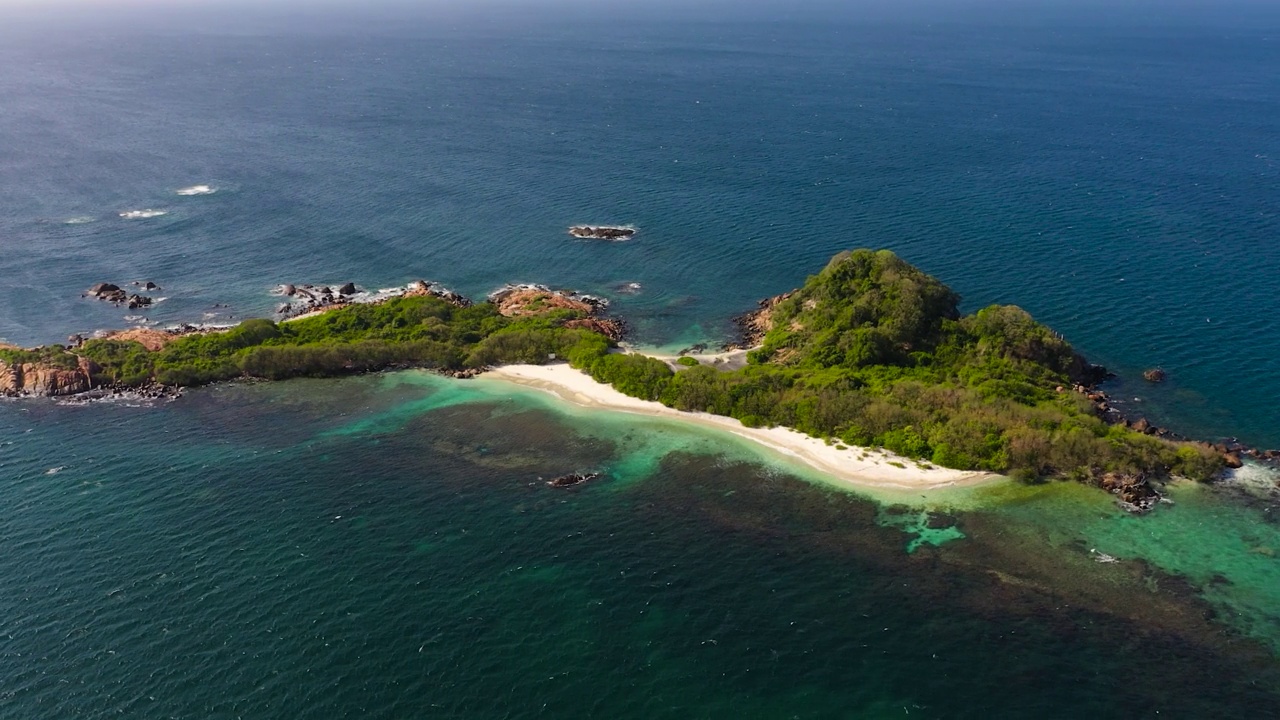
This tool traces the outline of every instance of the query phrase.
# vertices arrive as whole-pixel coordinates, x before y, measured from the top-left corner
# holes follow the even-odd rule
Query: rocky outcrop
[[[346,283],[336,292],[330,286],[306,284],[299,285],[285,284],[278,286],[273,294],[291,298],[292,301],[281,304],[275,312],[283,318],[294,317],[316,311],[329,309],[347,304],[359,291],[353,283]]]
[[[758,301],[757,310],[734,317],[733,322],[739,329],[740,337],[738,342],[726,344],[723,349],[727,351],[754,348],[761,345],[765,336],[773,326],[773,312],[777,305],[793,296],[795,291],[792,291]]]
[[[624,321],[616,318],[599,318],[594,317],[566,321],[562,327],[573,329],[586,329],[603,335],[615,342],[622,340],[627,332],[627,327]]]
[[[1115,473],[1105,473],[1098,482],[1100,487],[1116,496],[1122,508],[1130,512],[1143,513],[1151,509],[1160,501],[1162,496],[1147,480],[1144,476]]]
[[[574,291],[552,289],[544,285],[530,284],[511,284],[489,294],[488,300],[494,304],[501,315],[508,317],[535,316],[558,310],[569,310],[587,316],[563,322],[564,327],[590,330],[601,334],[616,342],[624,338],[629,328],[623,320],[604,316],[610,304],[607,299]]]
[[[489,294],[487,299],[494,304],[501,315],[508,317],[513,317],[543,314],[552,310],[565,309],[592,315],[600,313],[607,309],[608,301],[603,298],[567,290],[554,290],[546,286],[537,284],[509,284]]]
[[[454,306],[464,308],[472,305],[472,300],[437,283],[421,280],[416,280],[408,285],[403,295],[407,297],[422,296],[436,297]]]
[[[61,368],[39,363],[30,363],[10,364],[0,360],[0,394],[8,396],[28,395],[37,396],[65,396],[86,392],[92,388],[92,375],[97,368],[90,362],[82,358],[78,368],[74,369]]]
[[[1144,370],[1143,375],[1144,380],[1153,383],[1161,383],[1167,379],[1167,373],[1160,367]]]
[[[128,330],[107,332],[102,335],[103,339],[122,341],[131,341],[140,343],[148,350],[154,352],[162,349],[171,342],[184,334],[190,334],[183,332],[159,330],[148,328],[133,328]],[[195,327],[190,329],[195,332]]]
[[[588,473],[573,473],[557,477],[547,482],[547,485],[557,488],[563,488],[572,487],[599,478],[601,474],[597,472],[590,472]]]
[[[118,305],[127,305],[129,309],[140,309],[148,307],[153,304],[152,298],[139,295],[135,293],[131,295],[117,285],[110,283],[98,283],[87,290],[84,296],[91,297]],[[154,283],[146,282],[147,289],[160,289]],[[134,285],[141,285],[135,281]]]
[[[469,368],[453,369],[443,368],[435,370],[438,374],[456,379],[472,379],[479,376],[491,368],[487,367],[477,368]]]
[[[596,239],[617,241],[628,239],[634,236],[637,231],[633,228],[622,226],[593,226],[584,225],[570,227],[568,231],[570,235],[583,239]]]

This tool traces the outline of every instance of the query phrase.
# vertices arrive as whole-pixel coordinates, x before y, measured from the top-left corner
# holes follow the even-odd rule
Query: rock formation
[[[726,344],[723,349],[727,351],[734,350],[755,348],[762,344],[764,337],[772,327],[772,316],[774,308],[779,304],[794,295],[794,291],[763,299],[758,302],[758,309],[733,318],[733,323],[740,329],[740,342]]]
[[[571,291],[555,290],[543,285],[531,284],[511,284],[489,294],[488,300],[496,305],[499,313],[507,317],[541,314],[556,309],[567,309],[593,315],[600,313],[607,309],[609,302],[603,298]]]
[[[24,395],[57,396],[71,395],[85,392],[92,388],[91,372],[95,370],[94,366],[84,358],[76,369],[60,368],[38,363],[19,363],[11,364],[0,360],[0,395],[11,396]]]
[[[601,474],[597,472],[591,472],[589,473],[574,473],[561,476],[548,481],[547,485],[558,488],[564,488],[571,487],[599,478]]]
[[[99,300],[119,305],[125,304],[130,309],[139,309],[149,307],[153,302],[152,298],[139,295],[135,293],[131,295],[117,285],[110,283],[98,283],[87,290],[85,296],[93,297]],[[159,289],[152,283],[148,282],[149,289]]]
[[[572,236],[583,239],[620,240],[628,239],[635,235],[636,229],[623,226],[571,226],[568,231]]]

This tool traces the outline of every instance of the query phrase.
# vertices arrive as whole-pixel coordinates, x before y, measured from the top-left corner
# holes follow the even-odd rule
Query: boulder
[[[1223,459],[1225,464],[1228,468],[1235,469],[1243,467],[1243,463],[1240,457],[1237,453],[1231,452],[1223,455]]]
[[[1142,433],[1149,433],[1152,427],[1150,422],[1145,418],[1140,418],[1132,424],[1132,428],[1134,431]]]
[[[354,283],[348,282],[340,287],[338,291],[339,295],[348,296],[353,295],[357,293],[357,289]]]
[[[100,297],[106,294],[117,292],[121,290],[121,288],[111,283],[97,283],[88,290],[89,295]]]
[[[1167,377],[1166,372],[1161,368],[1155,368],[1149,369],[1143,372],[1143,378],[1147,381],[1153,383],[1162,383]]]
[[[547,483],[551,487],[561,488],[572,487],[600,477],[600,473],[595,472],[589,473],[573,473],[555,478]]]

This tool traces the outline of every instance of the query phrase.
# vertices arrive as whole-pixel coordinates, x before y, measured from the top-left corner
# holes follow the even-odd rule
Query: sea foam
[[[202,184],[188,187],[177,190],[176,194],[180,196],[196,196],[213,194],[217,192],[217,188],[207,185]]]
[[[119,217],[126,219],[147,219],[166,215],[168,211],[151,209],[144,209],[142,210],[131,210],[119,213]]]

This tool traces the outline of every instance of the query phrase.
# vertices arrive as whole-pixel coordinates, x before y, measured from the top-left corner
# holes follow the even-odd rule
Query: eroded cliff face
[[[91,374],[93,370],[92,364],[83,359],[77,369],[64,369],[41,364],[25,363],[12,365],[0,360],[0,395],[12,396],[21,395],[54,396],[71,395],[88,391],[92,386]]]

